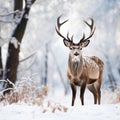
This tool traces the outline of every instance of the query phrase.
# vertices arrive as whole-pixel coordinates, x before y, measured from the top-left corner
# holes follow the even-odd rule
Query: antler
[[[60,19],[62,15],[58,17],[57,20],[57,27],[55,26],[56,31],[59,36],[63,38],[63,40],[68,40],[66,41],[72,42],[73,40],[73,35],[70,40],[69,36],[69,31],[67,34],[67,38],[63,36],[60,32],[60,28],[63,24],[67,22],[69,20],[65,20],[65,21],[60,23]]]
[[[90,25],[88,22],[84,21],[90,28],[91,31],[89,36],[86,38],[85,37],[85,33],[83,33],[83,35],[82,40],[81,38],[79,43],[83,42],[83,41],[87,40],[92,37],[95,31],[96,27],[94,25],[94,20],[91,18],[90,17],[91,23]]]

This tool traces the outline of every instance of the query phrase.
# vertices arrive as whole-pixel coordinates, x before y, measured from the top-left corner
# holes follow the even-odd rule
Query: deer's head
[[[87,47],[90,42],[90,39],[93,35],[95,31],[94,20],[91,18],[90,17],[91,23],[90,25],[88,22],[84,21],[90,28],[91,31],[89,36],[87,38],[85,37],[85,33],[83,33],[83,37],[80,39],[78,43],[74,43],[73,40],[73,35],[70,39],[69,34],[69,32],[68,32],[66,37],[63,36],[60,32],[60,28],[63,24],[67,22],[69,20],[65,20],[65,21],[60,23],[60,19],[61,17],[60,15],[57,19],[57,26],[55,28],[58,35],[63,38],[64,45],[70,49],[70,55],[72,59],[72,61],[76,61],[74,62],[80,61],[80,58],[82,54],[82,48]]]

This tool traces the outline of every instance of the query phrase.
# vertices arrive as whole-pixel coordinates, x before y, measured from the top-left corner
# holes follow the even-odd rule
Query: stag
[[[96,28],[94,24],[94,20],[91,18],[90,17],[91,24],[86,21],[83,22],[90,28],[90,34],[87,38],[85,35],[85,33],[83,33],[83,35],[81,39],[80,39],[78,43],[74,43],[73,40],[73,36],[71,37],[69,37],[69,31],[66,36],[66,37],[61,34],[60,29],[62,25],[68,21],[68,20],[63,21],[65,22],[60,22],[61,15],[57,19],[57,25],[55,28],[58,35],[63,38],[64,45],[70,49],[68,61],[67,78],[68,76],[70,84],[72,91],[72,104],[70,105],[74,106],[74,102],[76,97],[76,86],[80,86],[80,96],[81,104],[84,105],[84,94],[86,86],[92,93],[94,97],[94,104],[100,104],[101,100],[101,88],[102,78],[104,66],[104,64],[102,60],[95,56],[90,57],[86,56],[83,57],[82,54],[82,48],[87,47],[90,42],[90,39],[93,35],[95,31],[95,27]]]

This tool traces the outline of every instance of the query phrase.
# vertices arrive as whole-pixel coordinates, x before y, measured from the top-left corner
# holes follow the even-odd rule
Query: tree
[[[46,43],[45,46],[45,52],[46,50],[45,55],[45,77],[43,83],[46,87],[47,86],[48,76],[48,43]]]
[[[22,40],[22,39],[24,35],[28,20],[28,16],[31,8],[31,5],[36,1],[34,0],[25,0],[25,7],[23,11],[23,14],[20,21],[17,25],[12,35],[12,38],[9,43],[8,48],[8,53],[5,69],[4,79],[8,79],[12,82],[15,83],[17,78],[17,70],[19,63],[19,56],[20,48]],[[22,8],[22,6],[23,4],[18,5],[20,1],[23,1],[21,0],[15,0],[15,6],[14,10],[18,9],[21,10]],[[4,86],[5,88],[14,87],[11,84],[7,83],[5,83]],[[14,17],[16,16],[15,14]],[[8,90],[7,92],[9,92]]]
[[[3,71],[2,58],[2,51],[0,46],[0,78],[1,80],[3,75]]]
[[[21,11],[23,10],[23,0],[14,0],[14,11],[18,10]],[[18,13],[14,13],[14,19],[17,15],[17,17],[20,17]]]

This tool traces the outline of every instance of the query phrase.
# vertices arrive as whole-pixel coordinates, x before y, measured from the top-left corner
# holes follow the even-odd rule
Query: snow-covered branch
[[[15,84],[9,80],[8,79],[6,80],[0,80],[0,82],[4,82],[7,83],[7,82],[13,86],[13,88],[9,88],[11,87],[5,89],[1,91],[0,90],[0,94],[2,94],[7,91],[10,90],[12,90],[16,88]]]
[[[21,13],[21,11],[17,10],[12,12],[11,12],[7,14],[0,15],[0,17],[4,17],[12,15],[16,13]]]
[[[3,93],[9,90],[13,90],[15,88],[7,88],[5,89],[1,91],[0,90],[0,94],[4,94]]]
[[[16,87],[15,84],[8,79],[5,81],[9,82],[9,84],[13,85],[14,89]]]
[[[23,62],[34,56],[37,52],[36,50],[35,52],[34,52],[30,55],[27,57],[23,59],[19,60],[19,62]]]

